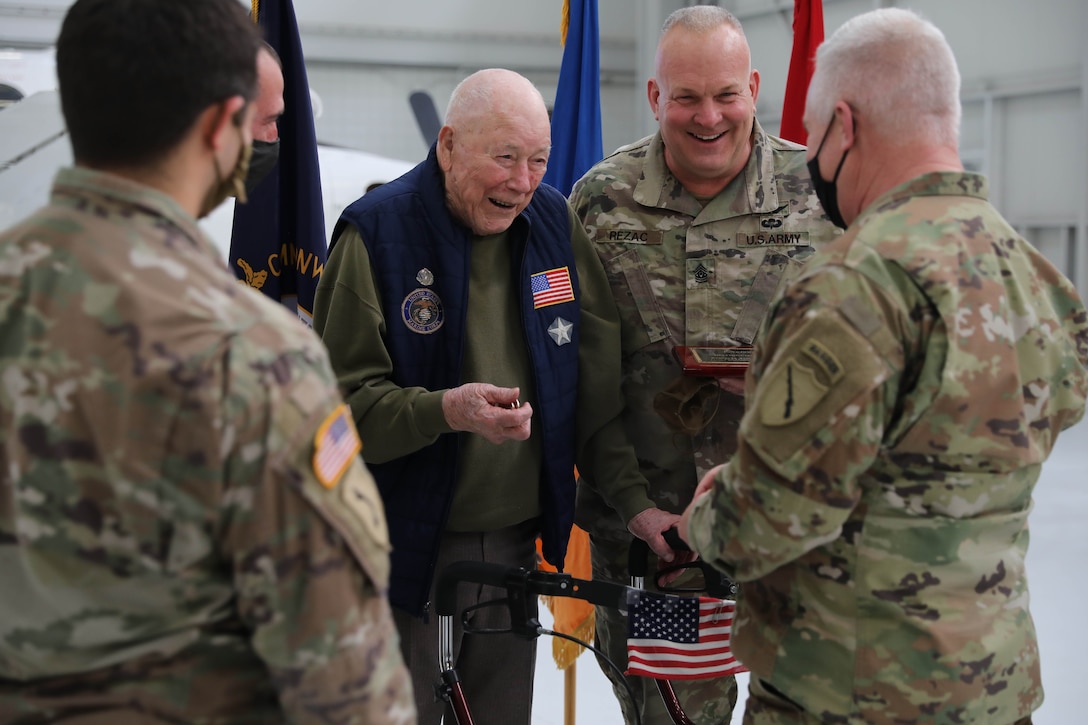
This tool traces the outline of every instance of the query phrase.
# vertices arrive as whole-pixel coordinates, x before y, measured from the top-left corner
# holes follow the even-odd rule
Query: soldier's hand
[[[650,508],[642,511],[634,516],[628,523],[628,529],[631,533],[647,543],[653,552],[661,559],[667,562],[672,562],[676,554],[663,538],[662,533],[678,524],[680,516],[657,508]]]
[[[724,468],[726,464],[721,464],[714,467],[707,472],[700,481],[696,488],[691,501],[680,516],[680,521],[677,527],[678,532],[683,540],[690,545],[690,541],[688,533],[689,521],[693,505],[697,501],[704,495],[711,490],[716,480],[718,473]]]
[[[712,488],[719,472],[724,468],[726,464],[719,464],[708,471],[700,481],[696,488],[692,498],[694,499],[698,498]]]
[[[531,404],[518,404],[519,388],[502,388],[484,383],[469,383],[446,391],[442,398],[442,408],[447,423],[455,430],[472,432],[484,436],[490,443],[499,444],[507,440],[526,440],[530,436],[532,409]]]

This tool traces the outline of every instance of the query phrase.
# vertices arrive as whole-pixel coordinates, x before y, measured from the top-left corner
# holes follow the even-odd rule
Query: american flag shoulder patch
[[[575,299],[569,268],[567,266],[533,274],[530,278],[534,309],[572,301]]]
[[[313,468],[316,476],[323,486],[330,489],[336,486],[356,455],[361,451],[362,445],[347,405],[341,403],[324,421],[319,427],[314,439]]]

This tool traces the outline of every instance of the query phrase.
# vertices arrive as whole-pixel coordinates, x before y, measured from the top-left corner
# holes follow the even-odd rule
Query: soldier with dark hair
[[[76,0],[65,17],[57,44],[58,85],[76,166],[58,171],[49,203],[0,236],[0,531],[0,723],[415,723],[411,691],[387,599],[389,543],[377,487],[357,455],[360,442],[320,341],[277,304],[237,283],[195,221],[242,187],[249,155],[259,42],[256,27],[236,0]]]
[[[255,111],[251,127],[253,136],[253,151],[245,184],[248,195],[271,171],[279,160],[280,142],[278,123],[285,110],[284,91],[284,78],[281,61],[278,54],[272,46],[266,42],[262,42],[257,61],[257,71],[258,93],[254,101]]]

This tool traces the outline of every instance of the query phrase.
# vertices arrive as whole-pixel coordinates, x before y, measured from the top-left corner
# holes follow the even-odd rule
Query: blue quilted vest
[[[387,327],[386,345],[393,361],[393,379],[399,387],[452,388],[460,384],[469,289],[471,231],[455,220],[446,208],[443,178],[433,146],[426,160],[403,176],[370,192],[345,209],[333,231],[334,243],[347,223],[355,226],[366,246],[377,281]],[[512,258],[521,262],[518,271],[511,270],[520,292],[524,336],[517,342],[528,346],[538,399],[533,401],[534,422],[542,432],[543,459],[540,484],[543,554],[561,571],[574,514],[575,416],[580,318],[579,285],[572,248],[566,199],[553,187],[542,185],[511,228]],[[441,537],[445,528],[458,475],[460,434],[445,434],[429,446],[394,461],[369,465],[382,494],[392,543],[390,603],[416,616],[425,615]],[[535,309],[530,277],[536,273],[567,267],[576,299]],[[559,316],[572,324],[570,344],[556,345],[547,330]],[[433,280],[416,279],[423,268],[433,273]]]

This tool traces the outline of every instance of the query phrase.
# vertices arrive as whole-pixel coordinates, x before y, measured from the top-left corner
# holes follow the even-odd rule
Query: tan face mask
[[[198,218],[206,217],[226,199],[230,196],[236,196],[239,203],[245,203],[247,199],[245,188],[245,181],[248,173],[249,163],[252,153],[252,144],[244,144],[240,152],[238,161],[228,177],[223,178],[217,160],[213,155],[213,163],[216,175],[216,184],[209,190],[202,203]]]
[[[671,430],[689,436],[695,436],[704,430],[716,414],[721,390],[716,380],[712,378],[682,376],[654,396],[653,408]]]

